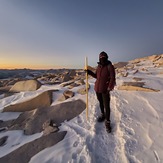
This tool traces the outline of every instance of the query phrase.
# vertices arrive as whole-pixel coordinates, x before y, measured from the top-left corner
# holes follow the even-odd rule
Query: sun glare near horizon
[[[23,68],[30,69],[55,69],[66,68],[66,66],[62,67],[64,66],[51,65],[45,64],[26,64],[16,63],[4,62],[0,62],[0,69],[25,69]]]
[[[55,66],[41,65],[25,65],[17,64],[13,64],[7,65],[9,64],[0,64],[0,69],[58,69],[65,68],[67,67]]]

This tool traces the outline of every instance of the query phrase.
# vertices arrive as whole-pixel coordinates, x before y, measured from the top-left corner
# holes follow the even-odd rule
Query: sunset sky
[[[105,51],[108,53],[109,57],[112,62],[127,61],[136,58],[156,54],[163,54],[163,0],[0,0],[0,68],[47,68],[84,68],[84,59],[86,55],[88,58],[89,65],[94,66],[97,64],[98,56],[101,51]]]

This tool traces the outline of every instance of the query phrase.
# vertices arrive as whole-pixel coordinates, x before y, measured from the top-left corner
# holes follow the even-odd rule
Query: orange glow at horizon
[[[34,64],[29,65],[31,64],[27,64],[13,63],[1,63],[0,61],[0,69],[25,69],[23,68],[31,69],[56,69],[65,68],[61,66],[53,66],[55,65],[51,66],[53,65],[38,64],[34,65]]]
[[[63,68],[66,66],[62,67],[64,66],[60,66],[53,64],[48,64],[48,63],[46,64],[42,62],[43,63],[38,63],[37,60],[35,64],[35,60],[30,60],[32,59],[26,60],[27,61],[21,59],[20,57],[19,60],[17,58],[13,58],[12,60],[8,58],[3,57],[1,58],[0,56],[0,69],[25,69],[23,68],[32,69],[58,69]]]
[[[55,66],[41,65],[28,65],[14,64],[11,65],[10,63],[10,65],[6,64],[0,64],[0,69],[25,69],[23,68],[32,69],[56,69],[65,68],[60,66]]]
[[[0,51],[0,69],[25,69],[23,68],[30,69],[59,69],[68,68],[72,68],[75,66],[61,63],[63,64],[59,65],[60,63],[57,58],[58,57],[50,58],[51,59],[44,58],[46,59],[36,57],[32,57],[24,54],[25,55],[15,55],[15,57],[11,56],[10,53],[6,53],[4,56],[5,53],[1,53]],[[57,63],[56,61],[57,59]]]

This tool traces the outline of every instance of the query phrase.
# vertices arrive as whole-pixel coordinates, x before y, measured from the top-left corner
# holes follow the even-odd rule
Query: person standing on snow
[[[110,90],[111,92],[114,88],[115,84],[115,71],[114,67],[111,62],[111,61],[108,60],[108,56],[106,52],[105,53],[104,51],[99,54],[99,60],[97,68],[95,73],[88,69],[89,70],[86,70],[88,73],[90,75],[95,78],[96,78],[95,87],[94,87],[97,97],[100,106],[101,114],[96,121],[101,122],[105,121],[106,130],[109,134],[111,132],[110,117]]]

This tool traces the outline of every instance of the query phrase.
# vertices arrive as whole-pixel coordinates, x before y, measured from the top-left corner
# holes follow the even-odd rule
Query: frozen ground
[[[55,145],[40,152],[31,159],[29,163],[61,163],[59,162],[68,163],[66,162],[75,163],[77,162],[82,163],[152,163],[163,163],[163,100],[162,102],[163,94],[163,74],[159,73],[163,70],[163,68],[156,68],[149,66],[149,63],[143,63],[143,67],[148,69],[149,74],[142,73],[132,74],[132,69],[130,74],[127,78],[123,77],[117,77],[117,86],[121,84],[124,81],[128,81],[135,77],[141,77],[148,87],[161,90],[158,92],[120,91],[116,88],[111,93],[111,124],[114,131],[109,135],[105,130],[104,123],[97,123],[96,119],[99,114],[99,105],[93,89],[95,80],[90,78],[89,82],[91,87],[89,91],[89,118],[87,121],[85,111],[81,114],[72,120],[62,123],[60,130],[66,130],[68,132],[64,140]],[[29,136],[23,135],[21,131],[0,132],[0,138],[8,134],[9,138],[6,145],[0,147],[0,157],[4,156],[22,145],[39,137],[43,134],[41,133]],[[30,96],[35,96],[38,92],[34,94],[29,92],[27,93],[22,93],[2,99],[0,99],[0,107],[2,110],[4,106],[24,100]],[[16,118],[21,113],[0,113],[0,120],[7,120]],[[59,89],[59,95],[63,92],[63,88],[58,85],[56,86],[44,86],[38,91],[41,91],[53,88]],[[75,97],[68,100],[78,99],[79,98],[85,100],[85,96],[80,95],[76,93]],[[54,97],[52,105],[58,104],[57,97]],[[14,144],[19,144],[19,146],[14,146]],[[78,90],[75,87],[73,91]]]

